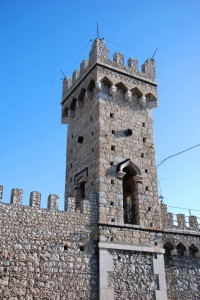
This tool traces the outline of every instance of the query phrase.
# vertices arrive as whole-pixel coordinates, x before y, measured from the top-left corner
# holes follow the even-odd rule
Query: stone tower
[[[22,205],[23,190],[18,188],[12,189],[10,204],[3,202],[3,185],[0,186],[0,299],[11,300],[19,299],[36,300],[53,299],[64,300],[188,300],[200,299],[200,230],[197,216],[180,214],[175,215],[167,211],[167,205],[158,202],[152,121],[152,108],[157,107],[157,85],[155,79],[155,60],[147,60],[139,72],[137,60],[130,58],[126,67],[123,55],[116,52],[112,62],[103,40],[95,39],[88,60],[81,63],[80,71],[74,71],[72,79],[65,78],[63,84],[62,111],[62,122],[68,124],[67,161],[65,199],[65,211],[58,211],[58,196],[54,194],[49,195],[47,208],[40,208],[41,193],[37,191],[30,192],[30,206]]]
[[[109,58],[109,51],[102,39],[95,39],[89,57],[89,61],[85,60],[81,63],[80,71],[74,71],[72,79],[65,78],[63,84],[62,113],[62,122],[68,124],[67,154],[66,188],[65,209],[68,205],[68,197],[76,198],[76,209],[80,209],[81,201],[85,198],[89,198],[93,195],[98,195],[99,218],[98,222],[104,224],[128,224],[139,225],[146,228],[158,227],[160,223],[155,159],[154,152],[152,108],[157,107],[157,86],[155,76],[155,60],[148,59],[143,65],[141,73],[138,69],[138,62],[133,58],[129,58],[127,67],[124,63],[124,56],[118,52],[114,54],[112,62]]]

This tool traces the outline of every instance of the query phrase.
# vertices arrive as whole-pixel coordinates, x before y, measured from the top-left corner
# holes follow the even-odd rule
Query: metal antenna
[[[97,20],[97,37],[99,40],[99,24]]]
[[[153,54],[151,58],[151,60],[153,60],[156,53],[158,49],[157,47]]]
[[[62,79],[66,77],[63,71],[61,70],[60,70],[63,76],[64,77],[60,79]]]

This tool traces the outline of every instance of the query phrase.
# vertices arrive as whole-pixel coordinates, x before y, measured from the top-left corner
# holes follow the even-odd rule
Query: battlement
[[[200,225],[199,218],[196,216],[189,214],[191,215],[187,216],[184,214],[175,214],[171,212],[168,212],[168,209],[166,204],[161,204],[161,215],[163,227],[165,229],[170,229],[168,228],[176,229],[187,230],[200,231]]]
[[[96,220],[97,214],[97,202],[95,201],[96,197],[95,195],[91,195],[90,199],[83,199],[80,204],[80,208],[76,210],[76,198],[68,198],[68,208],[65,212],[66,212],[66,214],[77,216],[84,215],[92,216],[93,221]],[[24,206],[22,202],[23,198],[23,190],[18,188],[14,188],[11,190],[10,205],[13,207],[27,207],[31,209],[41,209],[41,193],[37,191],[32,191],[30,194],[29,206]],[[50,211],[59,211],[58,207],[59,205],[59,196],[55,194],[50,194],[48,197],[47,204],[47,208],[42,208],[43,210]],[[0,204],[3,204],[8,205],[7,203],[3,203],[3,187],[4,186],[0,185]]]
[[[112,69],[113,70],[119,71],[139,79],[150,82],[155,84],[156,78],[156,67],[155,60],[151,59],[147,59],[142,66],[141,70],[139,70],[138,65],[138,61],[134,58],[130,57],[127,62],[127,65],[125,65],[124,60],[124,55],[116,51],[113,55],[113,60],[109,60],[109,49],[107,48],[103,39],[96,39],[93,43],[92,48],[89,54],[89,60],[83,60],[80,65],[80,70],[75,70],[72,75],[72,78],[66,77],[63,80],[62,103],[64,102],[66,98],[70,93],[87,74],[90,70],[91,71],[96,64],[99,64]]]

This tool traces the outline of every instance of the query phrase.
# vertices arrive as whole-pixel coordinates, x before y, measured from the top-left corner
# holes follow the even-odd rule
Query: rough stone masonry
[[[124,56],[117,51],[113,56],[113,61],[109,57],[109,52],[103,39],[95,39],[88,59],[81,62],[80,69],[73,72],[72,79],[67,77],[63,79],[62,109],[62,123],[68,124],[65,200],[65,211],[58,211],[58,195],[52,195],[48,197],[47,209],[40,208],[41,194],[37,192],[31,192],[29,206],[22,205],[23,190],[19,189],[12,189],[10,204],[3,203],[3,186],[0,187],[0,299],[19,300],[23,299],[32,300],[40,299],[59,300],[63,299],[106,300],[129,300],[200,299],[200,234],[197,216],[186,217],[182,214],[177,215],[177,226],[174,222],[174,214],[167,212],[167,206],[159,201],[157,189],[157,180],[153,134],[153,126],[152,109],[158,107],[155,60],[149,59],[145,61],[140,72],[136,58],[129,58],[127,66],[124,62]]]

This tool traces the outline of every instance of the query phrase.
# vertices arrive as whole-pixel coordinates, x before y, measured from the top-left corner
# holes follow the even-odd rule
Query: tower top
[[[113,54],[113,61],[109,57],[109,50],[106,46],[104,39],[100,39],[97,33],[97,38],[93,41],[92,48],[89,54],[89,60],[84,59],[80,65],[80,69],[73,72],[72,77],[65,77],[63,81],[63,86],[64,86],[62,98],[62,105],[66,101],[68,97],[71,93],[73,91],[89,72],[93,70],[96,65],[102,66],[102,67],[114,70],[121,73],[143,81],[143,82],[147,82],[157,86],[156,79],[156,67],[155,60],[147,59],[142,65],[141,71],[138,67],[138,60],[132,57],[128,58],[127,65],[124,62],[124,55],[118,51]]]

